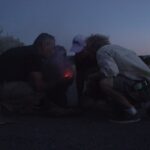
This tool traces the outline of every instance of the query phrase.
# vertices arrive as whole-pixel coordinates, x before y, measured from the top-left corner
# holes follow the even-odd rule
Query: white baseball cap
[[[83,50],[84,46],[85,48],[86,43],[85,39],[87,39],[83,36],[81,35],[77,35],[73,38],[72,42],[72,46],[70,50],[70,52],[78,53]]]

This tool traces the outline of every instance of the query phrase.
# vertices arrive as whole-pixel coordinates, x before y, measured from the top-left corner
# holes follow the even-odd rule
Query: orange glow
[[[69,70],[65,70],[64,73],[64,78],[66,78],[71,79],[73,76],[73,71],[68,69]]]

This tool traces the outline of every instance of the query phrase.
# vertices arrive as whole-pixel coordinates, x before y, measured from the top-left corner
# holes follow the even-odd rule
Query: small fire
[[[71,79],[73,76],[73,71],[69,69],[68,69],[64,71],[64,78]]]

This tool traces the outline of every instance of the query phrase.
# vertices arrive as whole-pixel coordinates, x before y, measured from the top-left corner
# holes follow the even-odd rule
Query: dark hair
[[[87,49],[91,50],[96,51],[103,46],[106,45],[110,44],[109,38],[107,36],[98,34],[96,34],[89,36],[86,40],[87,45]]]
[[[54,36],[51,35],[47,33],[41,33],[35,40],[33,43],[34,46],[37,47],[41,46],[44,40],[45,41],[46,39],[50,39],[55,40]]]
[[[62,56],[67,56],[67,54],[66,50],[63,46],[59,45],[56,45],[55,48],[57,53],[62,54],[64,55]]]

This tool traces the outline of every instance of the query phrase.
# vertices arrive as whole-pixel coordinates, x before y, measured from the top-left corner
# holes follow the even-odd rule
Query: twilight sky
[[[150,54],[150,0],[0,0],[0,27],[2,27],[4,31],[3,35],[4,34],[12,35],[17,38],[18,38],[27,45],[32,43],[37,36],[42,32],[47,32],[55,36],[57,43],[64,46],[68,49],[71,47],[71,43],[72,39],[75,35],[80,34],[87,36],[93,33],[100,33],[109,36],[112,43],[120,45],[131,49],[135,51],[139,54]]]

